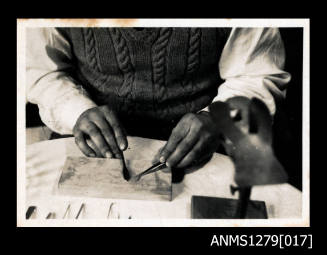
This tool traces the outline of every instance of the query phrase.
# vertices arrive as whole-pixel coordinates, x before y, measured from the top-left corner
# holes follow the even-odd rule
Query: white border
[[[114,227],[119,226],[137,227],[138,226],[169,226],[180,227],[184,226],[209,227],[231,227],[240,226],[283,227],[289,226],[300,227],[308,227],[310,223],[309,178],[310,170],[309,153],[310,155],[309,142],[310,141],[309,132],[310,128],[309,119],[310,104],[309,99],[309,70],[310,62],[309,49],[310,41],[309,33],[310,19],[18,19],[17,22],[17,135],[17,226],[44,226],[59,227],[66,226],[94,226],[99,227],[110,226]],[[26,148],[25,119],[25,105],[26,99],[25,92],[25,29],[29,27],[66,27],[81,27],[85,26],[94,27],[113,27],[117,26],[122,27],[128,26],[139,27],[163,27],[167,26],[172,27],[303,27],[304,44],[303,47],[303,106],[302,110],[303,116],[303,169],[302,218],[298,219],[279,219],[257,220],[205,220],[183,219],[115,220],[83,220],[79,221],[71,220],[25,220],[25,152]]]

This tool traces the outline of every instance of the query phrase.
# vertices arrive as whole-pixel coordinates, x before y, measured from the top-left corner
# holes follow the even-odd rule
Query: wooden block
[[[219,198],[215,197],[197,196],[192,196],[191,203],[191,217],[194,219],[233,219],[236,211],[238,200],[236,199]],[[268,218],[266,209],[265,202],[261,201],[250,200],[248,205],[246,219],[266,219]]]
[[[118,159],[86,158],[88,157],[67,157],[58,185],[58,194],[72,196],[80,196],[104,198],[119,199],[155,200],[172,200],[172,191],[171,172],[167,171],[163,172],[162,170],[144,176],[136,183],[127,182],[123,177],[122,172],[122,161]],[[152,165],[149,160],[126,160],[126,164],[132,177],[133,176],[143,171],[148,167]]]

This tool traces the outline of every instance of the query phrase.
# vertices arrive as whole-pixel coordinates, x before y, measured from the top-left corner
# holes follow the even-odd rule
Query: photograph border
[[[220,19],[17,19],[17,227],[32,227],[36,226],[55,227],[71,226],[92,227],[102,227],[106,226],[115,227],[136,227],[155,226],[160,227],[164,226],[175,227],[231,227],[235,226],[242,227],[310,227],[310,106],[310,23],[310,19]],[[145,219],[121,220],[110,219],[56,220],[25,220],[25,213],[26,157],[26,114],[25,110],[26,98],[26,28],[37,27],[136,27],[291,27],[303,27],[303,74],[302,135],[302,217],[297,219],[276,219],[256,220],[248,219],[244,220],[234,219],[230,220],[222,219],[207,220],[187,219]]]

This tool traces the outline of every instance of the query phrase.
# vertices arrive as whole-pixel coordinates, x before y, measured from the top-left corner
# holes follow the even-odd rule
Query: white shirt
[[[83,86],[73,79],[64,71],[71,67],[72,50],[67,40],[54,28],[28,28],[27,32],[26,51],[27,101],[38,105],[42,121],[52,130],[61,134],[71,134],[78,117],[86,110],[97,106],[89,97]],[[213,101],[224,101],[234,96],[256,97],[260,99],[267,105],[271,114],[275,113],[275,98],[284,98],[286,90],[286,84],[290,81],[291,75],[283,70],[285,59],[284,46],[278,28],[233,28],[223,50],[219,63],[220,76],[224,81],[218,89],[218,94]],[[48,57],[48,50],[57,55],[56,59]]]

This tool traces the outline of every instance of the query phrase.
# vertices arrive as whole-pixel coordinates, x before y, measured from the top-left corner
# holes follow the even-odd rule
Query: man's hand
[[[87,156],[93,157],[97,156],[102,157],[113,158],[111,157],[121,158],[121,150],[125,150],[127,147],[127,140],[125,134],[121,125],[114,111],[110,110],[107,106],[101,106],[99,107],[95,107],[86,111],[81,114],[76,123],[73,129],[73,133],[75,137],[75,141],[78,146],[83,153]],[[87,143],[87,139],[90,139],[89,143]],[[94,149],[89,145],[93,145]],[[97,154],[101,153],[101,155]]]
[[[189,113],[184,116],[173,130],[171,135],[168,141],[159,154],[159,160],[166,163],[168,167],[174,167],[181,168],[190,166],[192,164],[197,163],[207,156],[211,156],[212,153],[215,152],[219,144],[219,140],[214,123],[208,113],[203,112],[198,114]]]

